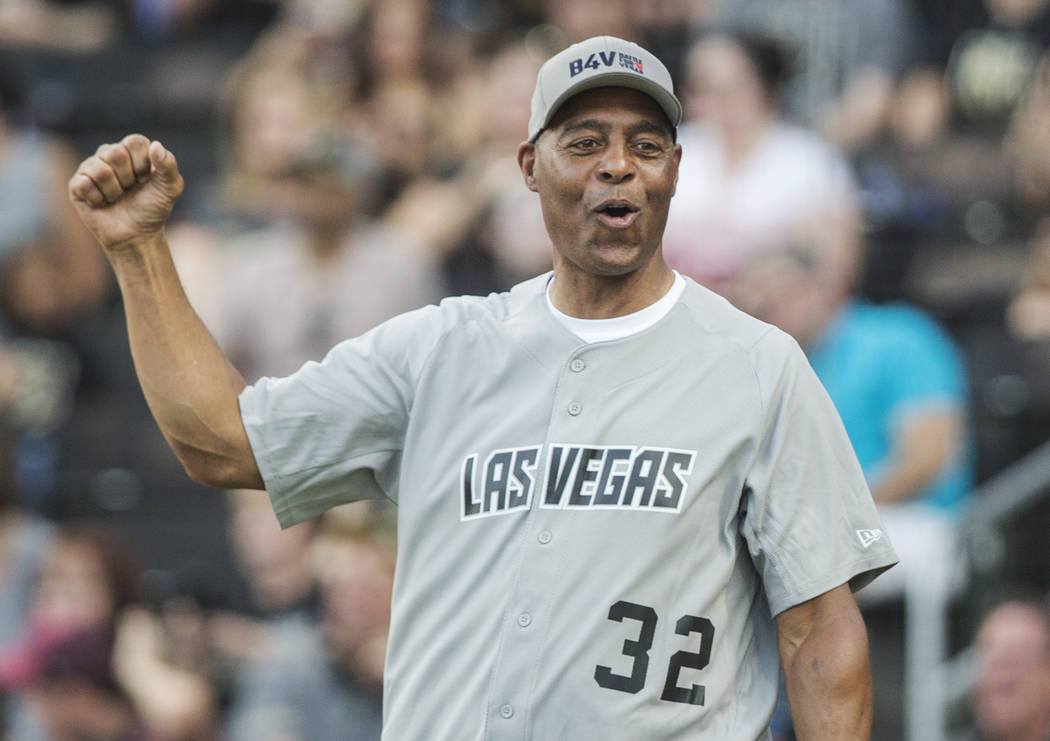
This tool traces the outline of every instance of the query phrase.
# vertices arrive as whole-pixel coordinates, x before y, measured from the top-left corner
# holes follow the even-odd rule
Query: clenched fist
[[[115,144],[102,144],[94,155],[84,160],[69,181],[69,195],[79,216],[101,245],[108,250],[149,238],[159,234],[184,186],[183,178],[178,171],[175,156],[158,141],[152,141],[139,134],[131,134]]]

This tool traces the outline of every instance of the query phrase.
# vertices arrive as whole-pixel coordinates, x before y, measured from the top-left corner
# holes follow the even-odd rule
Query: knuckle
[[[96,205],[102,198],[93,182],[84,175],[80,175],[70,183],[70,194],[74,199],[83,201],[91,205]]]
[[[106,180],[111,174],[110,168],[97,156],[85,161],[81,169],[86,176],[97,182]]]
[[[113,165],[123,165],[130,161],[130,156],[127,150],[123,145],[118,144],[116,145],[110,145],[103,156],[104,160]]]
[[[130,156],[125,147],[120,144],[114,144],[108,143],[100,146],[92,159],[106,166],[112,165],[114,167],[125,167],[130,161]]]

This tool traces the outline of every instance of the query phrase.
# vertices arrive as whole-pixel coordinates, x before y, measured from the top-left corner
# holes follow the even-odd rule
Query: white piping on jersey
[[[548,281],[546,289],[546,302],[549,310],[557,321],[586,343],[602,342],[620,339],[635,334],[651,327],[668,314],[685,290],[685,279],[675,270],[673,285],[659,300],[640,310],[623,316],[601,319],[583,319],[566,315],[555,307],[551,299],[551,288],[553,277]]]

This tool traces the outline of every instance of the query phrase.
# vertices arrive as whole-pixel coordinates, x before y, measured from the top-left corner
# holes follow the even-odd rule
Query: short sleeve
[[[329,508],[352,501],[395,497],[403,441],[419,370],[436,341],[433,317],[438,308],[429,307],[392,319],[360,337],[340,343],[320,362],[308,362],[292,375],[281,379],[263,378],[240,393],[239,401],[242,419],[254,455],[279,521],[284,528],[319,515]]]
[[[847,582],[856,591],[897,561],[837,412],[798,345],[781,331],[771,329],[750,353],[763,400],[763,414],[756,452],[747,476],[743,504],[742,532],[774,615]]]

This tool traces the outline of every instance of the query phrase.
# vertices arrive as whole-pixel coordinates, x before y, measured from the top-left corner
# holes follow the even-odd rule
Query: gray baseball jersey
[[[773,615],[846,582],[857,588],[896,561],[837,414],[794,341],[694,283],[659,323],[617,341],[586,344],[558,323],[546,306],[543,276],[489,298],[457,298],[393,319],[283,380],[263,379],[240,396],[241,410],[250,441],[281,524],[290,525],[352,500],[385,497],[398,502],[399,550],[385,682],[384,739],[391,741],[559,740],[656,741],[698,738],[743,741],[765,738],[779,680]]]

